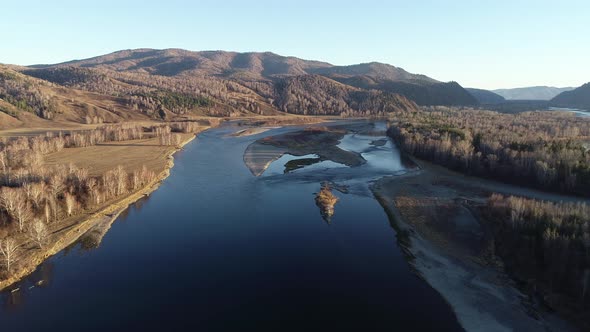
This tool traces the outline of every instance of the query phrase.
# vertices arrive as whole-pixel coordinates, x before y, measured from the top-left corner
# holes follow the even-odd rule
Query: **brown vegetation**
[[[128,170],[121,165],[115,166],[120,160],[108,158],[111,169],[90,173],[87,169],[76,167],[73,163],[65,164],[61,163],[49,164],[43,161],[46,156],[59,154],[69,150],[84,150],[108,142],[129,142],[146,138],[162,145],[171,145],[175,148],[180,147],[182,140],[188,137],[185,133],[203,128],[191,123],[170,123],[148,127],[133,125],[106,125],[96,129],[29,137],[3,138],[0,142],[0,237],[3,247],[2,251],[5,261],[4,277],[10,275],[19,256],[19,250],[26,242],[32,242],[36,248],[43,249],[51,233],[63,227],[61,221],[71,219],[141,189],[156,180],[156,172],[144,166]],[[142,157],[136,155],[140,162]],[[167,158],[161,158],[163,163]]]
[[[590,135],[590,120],[569,114],[548,112],[529,112],[512,115],[469,109],[454,109],[438,107],[419,112],[407,113],[397,113],[391,119],[391,127],[389,133],[405,151],[415,156],[470,174],[493,178],[505,181],[583,195],[590,194],[590,154],[584,144]]]
[[[340,200],[332,193],[329,184],[323,183],[320,191],[316,195],[315,200],[316,204],[320,209],[320,213],[323,219],[329,224],[334,213],[334,207],[336,203]]]
[[[553,308],[586,316],[585,321],[590,316],[589,305],[590,267],[590,205],[583,203],[556,203],[511,196],[507,197],[495,194],[489,198],[487,208],[488,219],[494,230],[497,255],[502,257],[509,271],[525,284]]]

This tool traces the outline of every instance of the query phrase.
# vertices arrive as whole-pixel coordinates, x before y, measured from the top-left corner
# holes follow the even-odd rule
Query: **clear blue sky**
[[[467,87],[498,88],[538,85],[578,86],[590,80],[590,0],[490,1],[486,0],[436,1],[312,1],[304,0],[282,1],[182,1],[178,0],[156,1],[150,0],[138,1],[112,0],[90,1],[48,1],[2,0],[0,7],[0,62],[25,65],[40,63],[53,63],[99,55],[122,49],[139,48],[182,48],[192,50],[270,51],[280,54],[320,60],[340,65],[378,61],[401,67],[411,72],[424,74],[443,81],[454,80]]]

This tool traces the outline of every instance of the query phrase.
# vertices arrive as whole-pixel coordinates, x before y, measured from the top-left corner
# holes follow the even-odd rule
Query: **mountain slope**
[[[37,70],[47,70],[66,69],[71,67],[129,74],[154,75],[190,79],[194,78],[228,80],[254,90],[265,98],[274,98],[270,91],[274,90],[271,86],[283,77],[306,75],[321,75],[354,87],[365,89],[375,89],[404,95],[422,105],[470,105],[477,104],[477,100],[473,97],[457,83],[442,83],[424,75],[412,74],[400,68],[385,64],[374,62],[348,66],[334,66],[326,62],[304,60],[293,57],[287,57],[268,52],[262,53],[242,53],[218,51],[209,51],[195,52],[177,49],[156,50],[150,49],[138,49],[121,51],[89,59],[72,61],[55,65],[39,65],[30,67]],[[33,69],[28,74],[40,77]]]
[[[413,81],[417,82],[421,81],[427,83],[437,83],[439,82],[424,75],[412,74],[403,69],[386,64],[375,62],[367,63],[345,66],[334,66],[317,68],[308,70],[313,73],[333,78],[346,78],[358,76],[365,76],[373,78],[380,81]]]
[[[0,66],[0,111],[4,120],[0,122],[0,129],[12,128],[23,126],[52,126],[52,124],[114,122],[133,120],[148,120],[149,117],[134,110],[127,104],[124,98],[96,93],[79,89],[69,88],[51,83],[47,81],[25,75],[5,66]]]
[[[475,97],[480,104],[497,104],[505,102],[506,100],[505,98],[495,93],[488,90],[479,89],[471,88],[466,88],[467,91],[474,97]]]
[[[282,80],[277,84],[278,106],[287,113],[300,114],[363,116],[383,115],[387,113],[399,111],[417,111],[417,105],[401,95],[373,90],[369,91],[348,86],[319,75],[300,75],[302,76],[289,77]]]
[[[573,87],[558,88],[554,87],[542,86],[537,86],[533,87],[528,87],[509,89],[501,89],[493,90],[491,91],[503,97],[508,100],[550,100],[561,93],[567,91],[573,90]]]
[[[38,68],[72,67],[97,68],[119,71],[134,72],[166,76],[188,76],[195,75],[208,76],[231,77],[244,73],[246,77],[259,78],[267,78],[284,75],[301,75],[315,69],[332,66],[325,62],[303,60],[298,58],[281,56],[270,52],[258,53],[254,52],[248,53],[243,53],[219,51],[204,51],[198,52],[176,49],[155,50],[151,49],[137,49],[120,51],[105,55],[83,60],[77,60],[54,65],[37,65],[31,67]]]
[[[587,110],[590,110],[590,83],[586,83],[580,87],[570,91],[563,92],[551,100],[550,103],[552,106],[561,107],[575,108]]]
[[[429,78],[425,80],[414,79],[397,81],[388,79],[380,79],[376,77],[367,75],[352,76],[338,75],[327,76],[341,83],[359,88],[379,90],[403,95],[420,105],[475,105],[479,102],[468,92],[457,83],[455,82],[444,83],[435,81]]]
[[[122,51],[94,58],[53,65],[39,65],[27,67],[4,66],[0,68],[0,103],[4,127],[13,127],[31,123],[33,118],[54,123],[104,123],[132,120],[182,120],[197,116],[281,115],[285,112],[298,114],[317,115],[366,116],[383,115],[389,112],[417,110],[417,105],[403,96],[385,91],[369,90],[340,83],[324,76],[309,73],[333,66],[326,63],[281,56],[271,53],[197,52],[178,50],[141,50]],[[398,73],[409,79],[415,77],[393,66],[373,64],[367,68],[356,68],[362,72],[383,78],[391,78]]]

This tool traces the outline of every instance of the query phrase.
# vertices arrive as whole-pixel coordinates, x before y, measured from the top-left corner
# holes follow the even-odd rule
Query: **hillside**
[[[561,107],[575,108],[587,110],[590,110],[590,83],[587,83],[582,86],[571,91],[563,92],[551,100],[550,103],[552,106]]]
[[[401,94],[422,105],[471,105],[477,103],[461,86],[455,83],[442,83],[424,75],[409,73],[403,69],[386,64],[374,62],[347,66],[335,66],[325,62],[306,60],[278,55],[270,52],[259,53],[255,52],[245,53],[218,51],[208,51],[196,52],[177,49],[156,50],[150,49],[138,49],[121,51],[89,59],[72,61],[60,64],[31,66],[36,69],[51,69],[72,67],[104,70],[118,73],[159,75],[174,78],[211,78],[233,81],[250,88],[267,89],[269,84],[280,78],[285,77],[315,74],[324,76],[343,83],[365,89],[378,89]],[[267,98],[273,96],[263,95]]]
[[[79,89],[69,88],[54,84],[47,81],[25,75],[5,66],[0,66],[0,120],[0,129],[5,129],[23,127],[66,127],[74,123],[79,124],[110,123],[129,121],[136,121],[149,120],[149,117],[131,109],[124,98],[120,98],[113,95],[105,95]]]
[[[366,76],[381,81],[421,81],[425,83],[437,83],[439,82],[424,75],[410,73],[401,68],[396,67],[386,64],[375,62],[367,63],[345,66],[327,66],[308,70],[308,71],[321,75],[334,78],[338,77],[347,78],[345,77]]]
[[[544,86],[537,86],[533,87],[528,87],[508,89],[501,89],[493,90],[491,91],[503,97],[508,100],[550,100],[561,93],[567,91],[573,90],[573,87],[568,87],[560,88]]]
[[[498,104],[506,102],[505,98],[495,93],[488,90],[479,89],[471,88],[466,88],[467,91],[474,97],[475,97],[480,104]]]
[[[302,75],[311,73],[315,69],[332,66],[325,62],[303,60],[298,58],[281,56],[270,52],[258,53],[243,53],[219,51],[206,51],[196,52],[179,49],[154,50],[150,49],[138,49],[136,50],[124,50],[105,55],[83,60],[77,60],[54,65],[39,65],[31,67],[38,68],[59,68],[68,67],[97,68],[123,72],[132,72],[166,76],[214,76],[227,78],[266,79],[277,76],[286,75]]]
[[[281,109],[288,113],[308,115],[310,114],[359,116],[382,115],[397,111],[416,111],[418,108],[416,104],[401,95],[373,90],[369,91],[351,87],[318,75],[305,75],[286,78],[280,81],[277,85],[278,104]]]
[[[80,124],[109,123],[133,120],[179,120],[202,116],[224,116],[280,115],[286,113],[316,115],[374,115],[398,111],[415,110],[417,105],[475,105],[479,102],[456,82],[443,83],[423,75],[409,73],[401,68],[376,62],[347,66],[335,66],[328,63],[283,56],[268,52],[260,53],[242,53],[219,51],[195,52],[177,49],[156,50],[150,49],[137,49],[120,51],[97,57],[51,65],[37,65],[26,67],[0,66],[0,111],[5,119],[0,126],[4,128],[30,126],[32,121],[45,121],[44,126],[73,123]]]

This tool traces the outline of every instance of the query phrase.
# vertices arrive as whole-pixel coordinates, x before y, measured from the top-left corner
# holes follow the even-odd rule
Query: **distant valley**
[[[567,87],[561,88],[545,86],[535,86],[533,87],[527,87],[507,89],[501,89],[493,90],[491,91],[503,97],[508,100],[550,100],[558,95],[563,92],[569,91],[575,89],[574,87]]]

